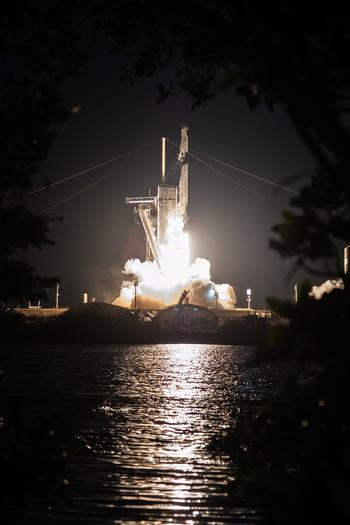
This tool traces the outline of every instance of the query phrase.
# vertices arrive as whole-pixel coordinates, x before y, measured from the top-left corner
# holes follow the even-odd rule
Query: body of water
[[[260,514],[253,509],[235,507],[228,495],[228,484],[234,485],[234,467],[227,457],[212,454],[208,446],[212,439],[231,425],[234,408],[255,404],[261,397],[277,390],[286,372],[281,366],[247,367],[247,361],[252,357],[252,349],[245,347],[186,344],[167,345],[133,346],[106,345],[96,346],[59,346],[13,347],[1,351],[1,367],[9,400],[29,415],[58,411],[68,415],[73,432],[88,445],[91,454],[73,455],[67,462],[64,481],[69,487],[67,499],[51,497],[49,502],[30,500],[25,510],[6,512],[6,519],[23,523],[129,523],[148,523],[157,524],[180,523],[186,524],[257,523]]]

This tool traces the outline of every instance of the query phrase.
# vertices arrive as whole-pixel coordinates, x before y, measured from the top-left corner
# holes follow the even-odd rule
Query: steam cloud
[[[138,259],[131,259],[126,262],[123,272],[127,278],[122,282],[120,294],[113,302],[113,304],[126,307],[132,307],[135,297],[135,285],[136,287],[136,308],[160,309],[177,303],[184,290],[188,290],[188,298],[190,302],[201,306],[234,309],[237,301],[233,287],[227,284],[216,284],[211,280],[210,269],[210,262],[203,258],[196,258],[195,262],[190,265],[189,246],[189,234],[184,231],[182,219],[171,215],[168,219],[166,243],[159,246],[160,253],[158,262],[149,260],[142,262]]]
[[[334,280],[336,279],[332,280],[328,280],[319,286],[313,286],[311,291],[310,291],[308,296],[313,297],[317,300],[321,299],[324,294],[325,293],[329,293],[333,291],[335,289],[342,289],[344,288],[344,284],[342,280],[343,279]]]
[[[226,309],[235,309],[236,297],[233,287],[228,284],[215,284],[210,278],[210,262],[203,258],[197,258],[194,263],[186,268],[179,260],[173,259],[171,265],[169,261],[162,272],[154,261],[146,261],[142,262],[138,259],[131,259],[126,262],[123,272],[126,277],[121,286],[120,295],[114,300],[113,304],[126,307],[132,307],[135,296],[135,280],[137,280],[137,308],[157,309],[177,303],[184,289],[188,290],[190,302],[198,305],[215,307]]]

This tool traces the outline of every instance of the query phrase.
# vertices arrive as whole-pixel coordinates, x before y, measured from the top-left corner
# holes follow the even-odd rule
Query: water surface
[[[250,348],[219,345],[170,344],[147,346],[40,346],[24,348],[13,347],[1,352],[1,363],[10,397],[30,412],[58,408],[69,414],[74,433],[82,437],[91,449],[92,455],[78,455],[70,459],[65,476],[69,483],[69,501],[54,499],[48,505],[38,501],[29,502],[26,514],[11,513],[8,519],[22,523],[55,521],[61,523],[149,523],[156,524],[179,523],[189,524],[210,523],[256,523],[260,516],[253,509],[235,508],[227,495],[229,482],[234,480],[234,468],[227,457],[212,454],[208,448],[211,439],[231,425],[233,408],[247,405],[278,389],[285,372],[283,368],[269,366],[250,368],[245,365],[253,353]]]

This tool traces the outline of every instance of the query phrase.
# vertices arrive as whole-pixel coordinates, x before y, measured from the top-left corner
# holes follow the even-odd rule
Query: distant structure
[[[188,304],[189,300],[189,290],[184,290],[181,295],[178,302],[178,305],[185,304],[183,303]]]
[[[58,309],[59,307],[59,283],[57,283],[56,286],[55,304],[55,308]]]
[[[349,269],[349,265],[350,251],[350,245],[347,245],[344,249],[344,274],[347,274]]]
[[[246,292],[247,294],[247,308],[250,309],[251,309],[251,298],[252,292],[250,288],[248,288]]]
[[[298,302],[298,284],[296,284],[298,283],[294,284],[293,293],[293,299],[295,304],[299,303]]]
[[[159,311],[154,318],[155,323],[163,330],[166,331],[181,333],[214,333],[218,331],[219,325],[219,319],[217,315],[214,311],[202,306],[189,304],[180,304],[171,306]]]
[[[40,304],[40,299],[37,304],[38,305],[32,305],[30,300],[28,303],[28,309],[40,309],[42,308]]]
[[[126,203],[134,205],[134,213],[139,217],[145,232],[146,238],[146,260],[155,261],[161,270],[161,253],[160,246],[167,243],[166,234],[170,218],[174,218],[181,227],[181,231],[187,231],[189,222],[188,215],[188,126],[184,125],[181,130],[181,143],[178,158],[181,168],[179,183],[176,185],[167,184],[166,169],[165,146],[165,138],[162,138],[162,174],[161,183],[157,188],[157,195],[153,196],[139,197],[126,197]]]

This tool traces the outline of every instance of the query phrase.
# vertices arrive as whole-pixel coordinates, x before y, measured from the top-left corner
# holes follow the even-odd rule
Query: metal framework
[[[171,185],[166,183],[166,179],[165,138],[162,138],[162,159],[161,184],[157,185],[157,196],[135,197],[126,197],[126,203],[134,205],[134,212],[139,218],[145,232],[146,240],[146,260],[155,260],[161,270],[161,250],[160,246],[167,243],[167,231],[170,219],[180,220],[185,230],[188,228],[188,128],[185,124],[181,130],[181,140],[180,149],[178,157],[180,168],[180,173],[178,185]]]

